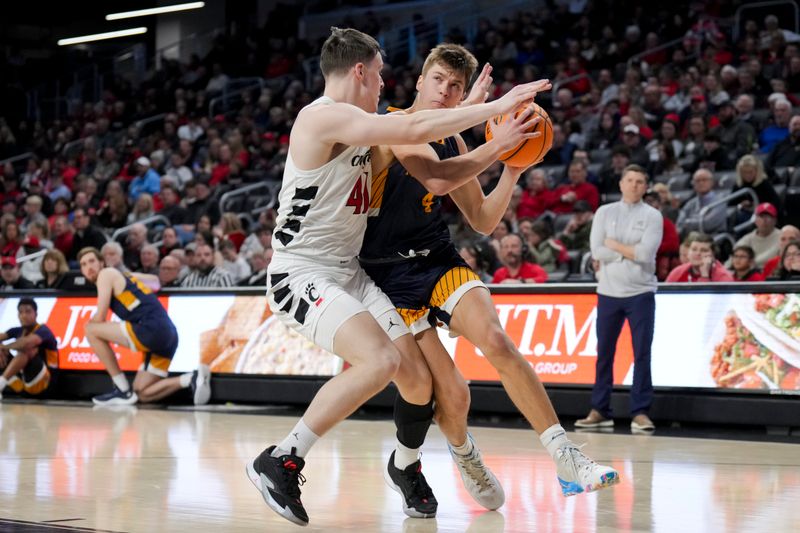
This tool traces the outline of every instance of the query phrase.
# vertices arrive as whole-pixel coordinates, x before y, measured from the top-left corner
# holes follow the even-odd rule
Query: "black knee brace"
[[[433,419],[433,400],[424,405],[417,405],[406,402],[399,393],[396,396],[394,408],[394,419],[397,429],[397,437],[399,442],[406,447],[414,449],[421,447]]]

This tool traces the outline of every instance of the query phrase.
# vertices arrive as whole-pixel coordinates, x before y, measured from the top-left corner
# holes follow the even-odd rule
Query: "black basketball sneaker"
[[[438,503],[421,470],[421,461],[418,460],[402,470],[394,466],[394,460],[395,452],[393,451],[389,459],[387,468],[384,472],[384,479],[388,485],[403,496],[403,509],[406,516],[417,518],[433,518],[437,513]]]
[[[300,473],[304,465],[304,460],[296,455],[296,448],[292,448],[291,453],[276,458],[271,455],[276,446],[270,446],[251,462],[247,464],[246,470],[249,478],[261,493],[266,504],[281,516],[294,523],[301,526],[308,525],[309,520],[300,498],[301,493],[299,486],[305,483],[305,479]]]

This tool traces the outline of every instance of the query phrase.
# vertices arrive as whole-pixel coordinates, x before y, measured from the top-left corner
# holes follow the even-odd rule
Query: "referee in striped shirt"
[[[199,244],[196,249],[195,254],[195,258],[196,262],[195,269],[186,276],[181,283],[181,287],[187,288],[208,287],[230,287],[234,285],[232,278],[228,272],[215,266],[214,263],[214,250],[207,244]]]

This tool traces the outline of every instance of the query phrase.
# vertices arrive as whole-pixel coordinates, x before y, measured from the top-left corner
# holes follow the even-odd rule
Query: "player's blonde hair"
[[[422,70],[422,76],[424,76],[434,64],[438,64],[457,74],[463,74],[465,82],[465,89],[469,86],[472,79],[478,66],[478,62],[474,55],[464,47],[460,45],[449,43],[442,43],[433,48],[428,55],[424,63]]]

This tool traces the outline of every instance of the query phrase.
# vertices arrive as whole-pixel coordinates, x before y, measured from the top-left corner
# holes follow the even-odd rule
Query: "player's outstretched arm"
[[[321,142],[328,145],[342,144],[354,146],[421,144],[450,136],[483,122],[496,115],[510,112],[526,102],[532,101],[537,93],[551,88],[548,79],[516,86],[500,99],[487,103],[453,109],[425,110],[406,115],[401,114],[381,115],[369,114],[353,105],[341,103],[310,108],[301,113],[295,125],[300,136],[292,138],[301,142]]]
[[[449,194],[472,228],[481,234],[488,235],[496,228],[506,211],[519,178],[527,169],[505,166],[497,185],[488,196],[484,195],[483,191],[477,179],[473,179]]]
[[[461,154],[456,157],[440,160],[437,154],[429,144],[419,145],[396,145],[391,148],[394,155],[407,171],[429,191],[440,196],[447,194],[473,179],[491,165],[503,153],[512,149],[523,141],[540,136],[542,132],[527,132],[542,118],[538,117],[526,122],[532,111],[531,106],[517,116],[493,128],[495,135],[492,140],[469,152],[460,136],[456,136]]]

